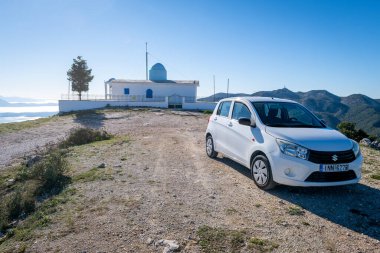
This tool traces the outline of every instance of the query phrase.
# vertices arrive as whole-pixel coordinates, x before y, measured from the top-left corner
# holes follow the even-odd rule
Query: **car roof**
[[[252,96],[250,97],[231,97],[220,100],[220,102],[225,101],[244,101],[244,100],[248,102],[283,102],[298,103],[296,102],[291,100],[278,98],[272,97],[256,97]]]

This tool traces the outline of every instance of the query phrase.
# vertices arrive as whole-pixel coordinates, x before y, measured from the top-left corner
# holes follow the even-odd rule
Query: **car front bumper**
[[[272,171],[273,179],[276,183],[293,186],[313,187],[334,186],[345,185],[350,184],[354,184],[359,182],[361,178],[361,170],[363,159],[361,153],[353,162],[349,163],[349,170],[351,170],[355,173],[356,177],[355,179],[340,181],[319,182],[305,181],[313,172],[320,172],[320,164],[313,163],[308,161],[293,157],[285,155],[279,151],[274,151],[268,158],[270,162]],[[342,173],[340,172],[333,172],[336,173]]]

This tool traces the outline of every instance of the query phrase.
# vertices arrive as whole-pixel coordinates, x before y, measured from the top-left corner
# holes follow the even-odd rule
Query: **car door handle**
[[[230,127],[234,126],[233,125],[231,122],[227,125]]]
[[[214,121],[217,121],[217,117],[216,118],[215,116]]]

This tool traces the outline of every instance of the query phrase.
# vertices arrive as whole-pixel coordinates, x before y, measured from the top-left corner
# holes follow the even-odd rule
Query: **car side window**
[[[217,113],[215,114],[220,115],[222,106],[224,102],[221,102],[219,105],[218,110],[217,108]]]
[[[220,107],[220,113],[219,115],[224,117],[228,117],[231,105],[231,101],[226,101],[222,103]],[[218,110],[219,112],[219,107]]]
[[[247,106],[244,104],[239,102],[235,102],[234,105],[232,115],[232,119],[239,120],[239,118],[251,118],[251,113]]]

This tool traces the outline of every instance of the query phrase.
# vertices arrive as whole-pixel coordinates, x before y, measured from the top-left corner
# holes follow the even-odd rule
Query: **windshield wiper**
[[[321,128],[322,126],[309,125],[299,124],[297,125],[291,125],[291,127],[300,128]]]
[[[275,123],[271,124],[267,124],[267,126],[274,127],[291,127],[291,125],[287,125],[279,123]]]
[[[301,124],[284,124],[278,123],[275,123],[271,124],[266,124],[267,126],[272,127],[278,127],[295,128],[322,128],[322,126],[307,125]]]

